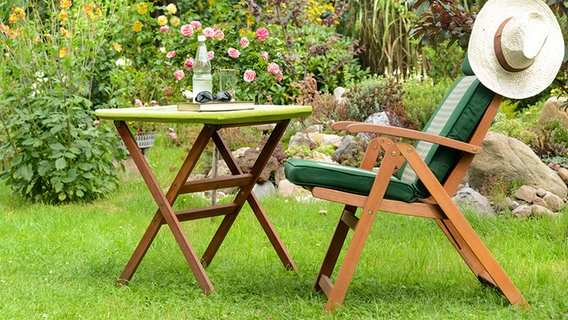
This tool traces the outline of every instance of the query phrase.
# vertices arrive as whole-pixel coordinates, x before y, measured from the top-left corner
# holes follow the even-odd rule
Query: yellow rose
[[[176,14],[177,10],[177,8],[175,4],[171,3],[172,4],[167,5],[166,10],[167,10],[169,14],[173,15]]]
[[[170,19],[170,24],[174,27],[180,26],[179,25],[181,21],[179,20],[181,19],[176,16],[172,16]]]
[[[137,10],[139,14],[143,15],[147,13],[148,12],[148,8],[147,3],[143,2],[137,5]]]
[[[157,18],[158,25],[163,26],[167,24],[168,22],[168,20],[166,16],[162,15]]]
[[[132,29],[136,32],[140,32],[142,30],[143,24],[138,20],[133,24]]]

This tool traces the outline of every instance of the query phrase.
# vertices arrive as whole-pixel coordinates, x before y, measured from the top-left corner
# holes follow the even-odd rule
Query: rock
[[[386,112],[380,112],[372,114],[364,121],[367,123],[369,123],[381,125],[386,125],[386,126],[390,125],[390,121],[388,117]]]
[[[346,135],[342,140],[340,144],[336,150],[336,155],[339,156],[345,155],[346,156],[351,156],[355,155],[358,147],[358,143],[357,142],[353,137],[354,136]]]
[[[284,166],[279,167],[274,173],[274,181],[277,186],[279,185],[280,181],[286,179],[285,174]]]
[[[255,148],[251,148],[246,151],[241,159],[238,159],[239,164],[243,172],[246,173],[250,172],[259,154],[259,150]],[[271,156],[268,161],[265,167],[256,182],[261,183],[268,181],[273,174],[275,172],[282,166],[280,162],[273,156]]]
[[[321,124],[315,124],[311,125],[306,128],[306,132],[309,133],[318,133],[323,131],[323,127],[325,127]]]
[[[523,185],[516,191],[514,195],[516,199],[522,200],[528,203],[533,203],[537,197],[537,194],[535,188],[525,185]]]
[[[329,156],[323,153],[316,151],[315,150],[310,158],[310,159],[319,161],[328,162],[333,162],[332,158]]]
[[[308,133],[308,137],[309,137],[311,141],[315,142],[318,145],[333,145],[336,147],[338,147],[343,139],[340,136],[331,134],[313,133]]]
[[[528,217],[532,214],[532,210],[530,206],[525,204],[524,204],[522,205],[521,205],[512,211],[512,214],[519,218],[524,218]]]
[[[547,194],[547,191],[546,190],[542,188],[538,188],[537,190],[536,188],[536,194],[537,196],[542,198],[543,197]]]
[[[568,185],[568,169],[564,168],[560,168],[557,172],[557,173],[564,183]]]
[[[545,207],[538,205],[532,205],[531,207],[530,205],[532,215],[537,217],[541,217],[546,215],[549,216],[555,216],[555,215],[552,211]]]
[[[314,142],[309,138],[308,134],[300,132],[295,133],[290,139],[288,148],[298,147],[303,146],[309,146],[314,144]]]
[[[272,182],[268,181],[261,183],[254,184],[256,185],[253,187],[253,191],[257,197],[264,197],[277,195],[277,191]]]
[[[516,177],[524,179],[525,184],[537,188],[541,187],[553,193],[561,198],[565,198],[568,193],[568,187],[553,170],[546,166],[530,148],[517,139],[507,137],[501,134],[489,132],[484,140],[482,144],[483,152],[475,157],[468,171],[468,177],[469,183],[472,188],[480,190],[484,185],[488,178],[497,177],[503,177],[512,179]]]
[[[564,97],[551,97],[545,102],[541,111],[538,122],[541,125],[546,125],[546,123],[553,121],[558,121],[566,128],[568,128],[568,113],[566,109],[560,107],[568,100]]]
[[[532,203],[534,205],[542,206],[543,207],[547,207],[547,204],[543,198],[537,197],[536,197]]]
[[[487,198],[471,188],[466,187],[459,190],[456,194],[452,199],[456,204],[460,205],[469,205],[474,206],[477,210],[475,211],[479,213],[483,216],[490,216],[492,217],[497,215],[491,206]]]
[[[551,210],[551,211],[556,212],[560,211],[565,205],[565,204],[561,198],[549,192],[543,198],[544,202],[546,203],[546,207]]]
[[[333,92],[334,98],[338,101],[343,101],[344,99],[344,94],[346,91],[346,89],[342,87],[336,87]]]
[[[304,196],[308,196],[312,194],[307,190],[302,187],[295,185],[288,180],[284,179],[279,182],[278,187],[278,194],[284,197]]]

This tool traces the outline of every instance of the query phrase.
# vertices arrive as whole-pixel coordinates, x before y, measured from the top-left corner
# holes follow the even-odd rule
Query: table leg
[[[124,121],[117,121],[115,124],[140,173],[154,198],[158,206],[158,211],[144,235],[122,274],[118,284],[125,283],[131,278],[149,247],[164,220],[166,221],[173,235],[197,280],[203,292],[207,295],[214,290],[213,286],[205,272],[205,271],[181,226],[172,208],[181,188],[192,170],[216,128],[212,126],[204,126],[190,153],[186,159],[168,192],[167,196],[163,193],[148,164]]]
[[[223,220],[202,258],[202,262],[206,265],[210,264],[212,260],[246,200],[250,205],[257,218],[282,262],[287,269],[297,271],[296,266],[276,232],[273,226],[252,190],[258,178],[275,149],[287,127],[289,120],[285,120],[278,123],[263,148],[251,170],[253,177],[249,186],[243,186],[234,201],[237,205],[234,214],[227,215]],[[230,150],[218,132],[216,132],[211,136],[220,153],[227,164],[232,174],[241,174],[242,172]]]

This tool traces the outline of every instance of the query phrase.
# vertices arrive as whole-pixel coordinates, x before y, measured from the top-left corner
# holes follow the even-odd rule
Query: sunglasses
[[[206,103],[214,101],[228,102],[232,100],[232,98],[231,94],[227,91],[219,91],[214,97],[211,92],[207,91],[201,91],[203,92],[199,92],[195,98],[195,101],[199,103]]]

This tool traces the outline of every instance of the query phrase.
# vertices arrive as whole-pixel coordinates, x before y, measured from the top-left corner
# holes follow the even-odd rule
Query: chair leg
[[[328,301],[325,308],[328,311],[332,311],[342,304],[353,276],[365,244],[373,224],[375,218],[377,214],[377,210],[367,210],[365,207],[358,223],[348,248],[346,254],[331,291],[328,296]]]
[[[349,226],[340,218],[325,256],[318,274],[314,285],[314,289],[318,292],[324,290],[320,282],[323,277],[329,279],[337,263],[337,261],[349,230]],[[346,205],[343,210],[342,214],[349,214],[354,215],[357,209],[356,207]]]

